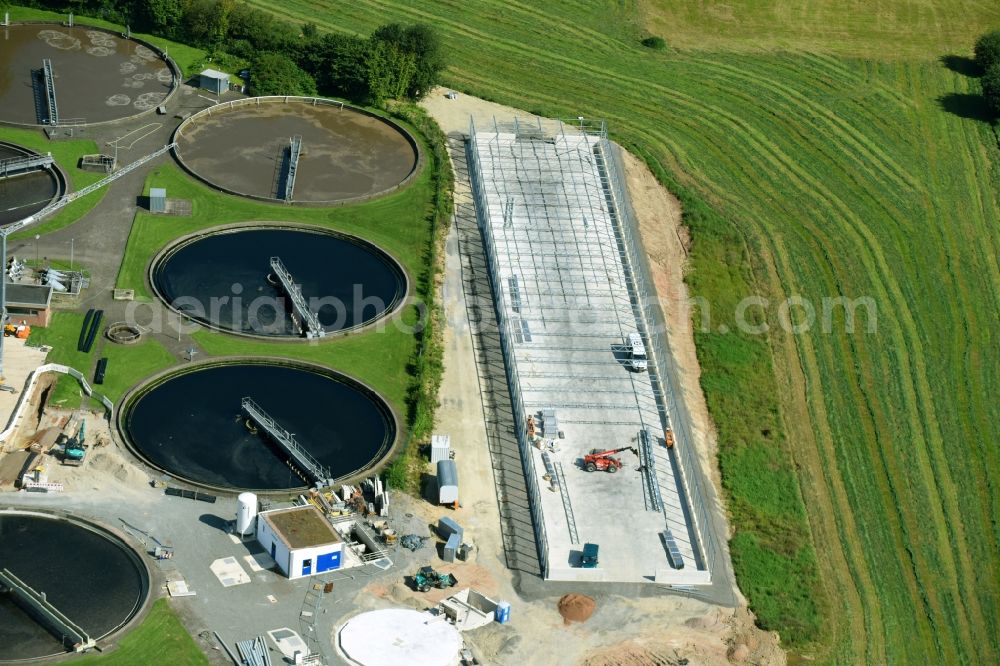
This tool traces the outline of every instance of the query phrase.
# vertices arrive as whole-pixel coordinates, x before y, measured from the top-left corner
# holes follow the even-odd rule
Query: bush
[[[1000,65],[1000,30],[994,30],[983,35],[978,39],[974,47],[975,59],[980,68],[985,72],[994,66]]]
[[[641,41],[642,45],[653,50],[662,50],[666,49],[667,45],[666,41],[662,37],[656,36],[650,36]]]
[[[982,93],[988,107],[995,115],[1000,116],[1000,61],[987,69],[981,80]]]
[[[251,66],[251,73],[250,86],[252,94],[261,96],[272,95],[301,95],[308,96],[316,94],[316,84],[312,77],[300,68],[288,57],[279,53],[264,53],[253,59]]]

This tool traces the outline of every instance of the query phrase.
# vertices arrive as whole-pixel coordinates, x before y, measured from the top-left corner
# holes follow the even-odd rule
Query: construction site
[[[0,41],[0,67],[34,85],[0,87],[0,123],[30,125],[49,142],[89,137],[99,148],[68,169],[43,151],[0,145],[0,197],[5,337],[0,342],[0,663],[116,649],[166,603],[210,664],[397,664],[644,663],[643,658],[724,663],[734,646],[754,641],[753,654],[764,654],[774,642],[757,638],[750,619],[732,615],[739,602],[728,559],[725,524],[704,448],[701,422],[687,404],[639,229],[624,160],[602,121],[544,119],[438,89],[423,107],[447,134],[456,200],[440,277],[392,219],[358,222],[349,208],[405,195],[428,164],[425,141],[395,121],[330,99],[249,97],[228,89],[222,72],[203,71],[201,88],[181,80],[169,56],[122,35],[71,24],[9,26],[12,38]],[[430,442],[411,439],[412,394],[400,378],[411,370],[413,329],[422,311],[414,290],[429,279],[444,306],[444,373]],[[601,661],[620,641],[646,635],[664,617],[682,628],[675,643],[656,641],[623,662]],[[421,447],[421,489],[413,494],[388,488],[392,462],[405,447]],[[40,234],[41,224],[95,191],[107,195],[79,219]],[[76,171],[97,171],[89,185],[73,188]],[[330,225],[316,207],[348,213]],[[242,217],[238,205],[271,206]],[[388,381],[373,373],[379,366],[393,367]]]

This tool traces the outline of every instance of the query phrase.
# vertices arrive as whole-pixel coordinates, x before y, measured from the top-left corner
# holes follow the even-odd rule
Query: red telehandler
[[[627,450],[631,451],[638,456],[638,452],[636,448],[628,446],[609,450],[604,450],[594,449],[584,457],[584,467],[589,472],[600,470],[610,473],[615,473],[623,466],[621,460],[614,455]]]

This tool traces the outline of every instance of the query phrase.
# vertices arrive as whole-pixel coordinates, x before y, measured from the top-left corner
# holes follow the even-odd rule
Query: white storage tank
[[[245,492],[238,495],[238,506],[236,520],[236,532],[241,536],[245,536],[249,532],[253,532],[257,513],[258,502],[256,494]]]

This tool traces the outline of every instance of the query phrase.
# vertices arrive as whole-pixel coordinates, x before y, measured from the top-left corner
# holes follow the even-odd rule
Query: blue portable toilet
[[[506,624],[509,620],[511,606],[509,602],[504,601],[500,601],[497,605],[495,612],[495,620],[501,624]]]

